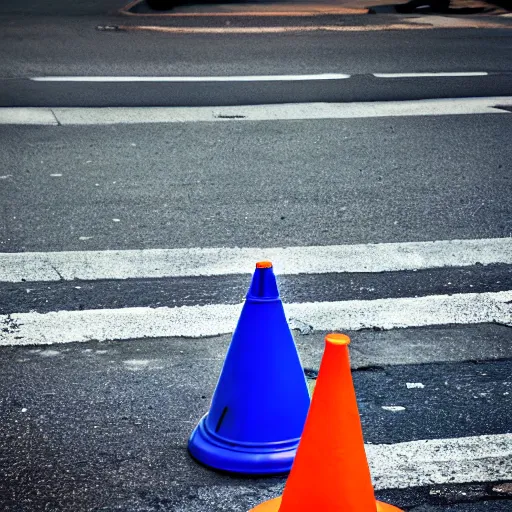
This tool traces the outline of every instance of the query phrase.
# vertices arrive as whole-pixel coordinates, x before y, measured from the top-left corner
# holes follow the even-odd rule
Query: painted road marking
[[[373,76],[380,78],[412,78],[435,77],[466,77],[483,76],[487,76],[490,74],[487,72],[423,72],[421,73],[374,73]]]
[[[304,81],[327,80],[338,80],[350,78],[350,75],[337,73],[325,73],[323,74],[259,75],[227,76],[53,76],[33,77],[29,80],[41,82],[143,82],[170,82],[177,83],[200,82],[263,82],[286,81]]]
[[[495,23],[487,23],[484,18],[479,25],[478,20],[473,17],[442,16],[434,14],[432,15],[425,15],[408,18],[408,23],[427,24],[434,28],[440,29],[443,28],[485,28],[483,27],[492,28],[496,28],[505,27],[510,28],[510,25]]]
[[[59,125],[95,125],[196,122],[227,122],[266,121],[344,119],[386,117],[492,114],[510,115],[509,111],[497,107],[512,107],[512,97],[503,97],[450,99],[437,99],[413,101],[387,102],[321,103],[301,103],[216,107],[138,107],[72,108],[0,108],[0,124],[47,124],[52,114]]]
[[[0,346],[39,345],[76,342],[118,340],[163,337],[203,337],[232,333],[235,327],[242,305],[224,305],[217,305],[150,308],[134,308],[69,311],[58,311],[47,313],[16,313],[0,316]],[[357,300],[338,302],[293,303],[284,305],[291,328],[303,329],[305,325],[314,331],[358,330],[371,328],[386,329],[455,324],[497,323],[512,326],[512,290],[503,292],[445,295],[395,299]]]
[[[59,125],[51,109],[45,108],[39,108],[0,108],[0,124],[27,125]]]
[[[224,35],[255,34],[297,33],[312,32],[373,32],[377,31],[430,30],[441,28],[466,29],[471,28],[491,28],[510,29],[512,25],[508,25],[473,19],[459,23],[454,19],[439,26],[437,22],[414,22],[409,18],[409,23],[354,25],[316,25],[241,27],[175,27],[155,25],[117,25],[116,29],[122,31],[146,31],[173,34],[201,34]]]
[[[255,262],[261,260],[272,260],[277,274],[284,275],[335,273],[346,272],[376,272],[418,270],[448,267],[464,267],[480,264],[512,264],[512,238],[495,238],[470,240],[449,240],[429,242],[413,242],[274,248],[196,248],[88,251],[5,253],[0,253],[0,282],[82,280],[150,278],[248,274],[253,272]]]
[[[441,484],[497,481],[509,479],[512,472],[512,433],[478,436],[459,438],[423,440],[393,444],[365,445],[373,479],[376,489],[392,489]]]

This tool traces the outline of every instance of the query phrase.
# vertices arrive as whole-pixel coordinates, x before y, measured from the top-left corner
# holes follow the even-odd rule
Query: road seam
[[[50,109],[51,112],[55,120],[57,125],[60,126],[61,126],[61,124],[54,111],[52,110],[54,109]]]

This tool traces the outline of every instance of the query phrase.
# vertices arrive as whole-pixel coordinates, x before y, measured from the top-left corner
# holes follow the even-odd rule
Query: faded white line
[[[420,100],[416,101],[384,102],[320,103],[301,103],[262,105],[209,107],[123,107],[101,108],[60,108],[46,109],[47,116],[54,116],[60,125],[97,125],[163,123],[267,121],[346,119],[384,117],[458,115],[483,114],[510,115],[508,111],[496,108],[496,106],[512,106],[512,96],[502,97]],[[32,118],[29,123],[24,121],[24,116],[28,115],[23,108],[19,108],[18,120],[13,119],[11,109],[4,114],[4,109],[0,108],[0,125],[5,118],[8,124],[36,124]],[[47,124],[43,118],[39,124]]]
[[[407,18],[407,21],[412,24],[417,24],[423,26],[429,26],[436,29],[445,28],[458,28],[462,29],[473,28],[509,28],[511,25],[491,22],[484,19],[477,19],[477,17],[459,17],[451,16],[429,15],[422,15],[422,16]]]
[[[416,487],[436,484],[497,481],[509,479],[512,472],[512,433],[445,439],[420,440],[395,444],[365,445],[373,478],[376,489],[382,489]]]
[[[378,25],[354,25],[303,25],[244,27],[222,26],[224,27],[182,27],[146,25],[119,25],[118,28],[124,31],[145,31],[172,34],[202,34],[228,36],[230,35],[251,34],[255,35],[268,34],[289,34],[319,32],[367,32],[382,31],[405,30],[424,30],[433,28],[432,26],[424,25],[417,25],[405,23],[394,23],[396,24]]]
[[[4,107],[0,109],[0,124],[27,125],[59,125],[51,109],[47,108],[16,108]]]
[[[184,27],[153,25],[118,25],[117,29],[123,31],[146,31],[170,34],[203,34],[227,36],[237,34],[263,34],[294,33],[329,32],[363,32],[409,30],[432,30],[436,28],[458,28],[462,29],[473,28],[496,28],[507,29],[508,25],[472,19],[463,20],[450,18],[440,21],[437,16],[427,21],[422,18],[422,23],[410,18],[404,23],[351,25],[300,25],[245,27],[224,26],[218,27]]]
[[[512,238],[494,238],[488,239],[415,242],[273,248],[195,248],[127,250],[5,253],[0,253],[0,282],[40,281],[118,279],[225,275],[251,273],[257,260],[272,260],[277,273],[287,275],[344,272],[378,272],[450,267],[463,267],[479,264],[512,264]]]
[[[203,337],[231,333],[234,329],[242,307],[238,305],[185,306],[174,308],[134,308],[52,312],[43,314],[34,312],[0,316],[0,345],[38,345],[89,341],[122,340],[140,338],[169,337]],[[499,323],[512,326],[512,305],[506,303],[512,300],[512,291],[490,293],[443,295],[414,298],[384,299],[361,301],[295,303],[284,305],[291,328],[303,328],[305,324],[316,331],[337,330],[357,330],[369,328],[386,329],[453,324]]]
[[[300,74],[278,75],[253,75],[231,76],[53,76],[31,77],[30,80],[41,82],[169,82],[178,83],[201,82],[262,82],[285,81],[304,81],[327,80],[340,80],[350,78],[350,75],[338,73],[326,73],[322,74]]]
[[[373,76],[380,78],[412,78],[435,77],[467,77],[484,76],[488,76],[488,72],[424,72],[420,73],[374,73]]]

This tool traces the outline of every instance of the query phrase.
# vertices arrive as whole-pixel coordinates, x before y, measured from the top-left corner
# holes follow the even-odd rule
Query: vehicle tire
[[[155,10],[168,10],[175,5],[176,2],[172,0],[146,0],[146,2],[149,6],[151,8]]]

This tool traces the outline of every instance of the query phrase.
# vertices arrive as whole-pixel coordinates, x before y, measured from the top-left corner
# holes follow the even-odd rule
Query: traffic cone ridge
[[[279,301],[280,299],[277,284],[272,265],[270,262],[258,262],[256,266],[248,292],[246,296],[246,301]]]
[[[246,300],[230,344],[212,400],[210,410],[201,420],[189,439],[189,451],[193,457],[207,466],[224,471],[246,474],[275,474],[288,472],[291,467],[300,438],[309,406],[309,395],[304,373],[292,335],[287,323],[272,267],[266,266],[255,270]]]
[[[281,498],[270,500],[254,508],[251,512],[299,512],[309,510],[316,510],[324,512],[385,512],[400,511],[395,507],[375,500],[371,477],[364,447],[364,441],[350,367],[348,347],[350,340],[347,335],[331,334],[326,337],[326,343],[310,408],[294,463]]]

